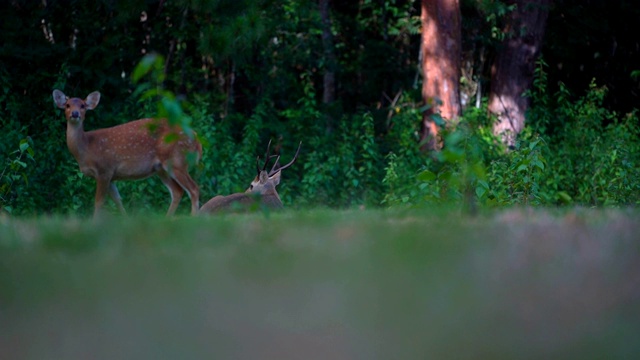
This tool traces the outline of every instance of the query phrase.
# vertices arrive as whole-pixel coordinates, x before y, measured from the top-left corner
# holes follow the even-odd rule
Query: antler
[[[268,145],[265,155],[265,162],[262,168],[263,172],[265,170],[267,166],[270,159],[269,154],[270,154],[270,150],[271,140],[270,138]]]
[[[262,170],[259,165],[259,161],[260,157],[258,156],[256,160],[256,166],[257,174],[260,174],[260,172],[265,170],[267,165],[268,165],[269,160],[275,156],[270,157],[269,155],[271,142],[271,140],[270,138],[268,145],[267,150],[265,154],[265,162],[262,168]]]
[[[269,173],[269,177],[270,177],[276,173],[285,169],[292,165],[296,160],[298,156],[301,147],[302,141],[300,141],[298,148],[295,154],[293,159],[288,163],[287,164],[276,169],[274,168],[278,165],[277,164],[280,157],[279,155],[271,170]]]

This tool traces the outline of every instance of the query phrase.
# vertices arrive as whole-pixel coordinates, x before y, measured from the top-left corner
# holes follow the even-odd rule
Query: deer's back
[[[188,152],[196,152],[199,159],[202,153],[201,145],[197,140],[188,138],[178,126],[170,127],[166,120],[153,121],[155,120],[148,118],[134,121],[112,127],[86,132],[87,145],[89,149],[88,154],[99,154],[99,158],[93,159],[89,158],[85,159],[86,168],[94,168],[99,172],[103,169],[114,169],[113,179],[133,179],[147,177],[159,170],[167,160],[176,161],[184,161],[184,154]],[[164,139],[171,132],[178,134],[178,139],[168,142]]]
[[[242,212],[247,211],[258,206],[265,206],[272,209],[279,209],[283,208],[281,201],[276,197],[272,195],[263,195],[247,193],[238,193],[225,196],[217,196],[211,199],[201,207],[199,213],[204,214],[209,214],[221,212]]]
[[[131,154],[132,152],[153,151],[161,152],[172,151],[177,147],[183,150],[202,153],[202,148],[197,140],[188,138],[179,126],[169,126],[166,119],[156,120],[148,118],[137,120],[107,128],[90,131],[86,133],[89,138],[90,145],[97,145],[104,149],[111,149],[113,152]],[[171,133],[178,134],[177,138],[167,142],[164,138]]]

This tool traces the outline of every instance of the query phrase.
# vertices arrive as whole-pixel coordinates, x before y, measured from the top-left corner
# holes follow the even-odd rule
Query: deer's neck
[[[281,208],[282,206],[282,202],[279,196],[279,195],[275,189],[270,189],[264,193],[263,192],[261,201],[266,205],[270,207],[277,208]]]
[[[82,154],[85,154],[88,146],[88,140],[83,128],[82,122],[75,124],[67,121],[67,134],[66,134],[68,149],[76,159],[79,162],[81,162]]]
[[[279,195],[275,189],[273,189],[263,194],[263,197],[271,199],[276,199],[278,200],[276,201],[281,203],[281,200],[279,196]]]

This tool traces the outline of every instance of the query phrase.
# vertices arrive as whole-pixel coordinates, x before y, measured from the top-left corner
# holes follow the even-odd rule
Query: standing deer
[[[142,179],[157,174],[169,190],[171,197],[171,203],[166,216],[173,215],[185,191],[190,197],[192,214],[197,213],[199,206],[199,188],[188,172],[187,153],[196,153],[196,161],[200,159],[203,148],[197,139],[186,136],[178,126],[170,126],[165,119],[155,120],[151,118],[141,119],[113,127],[84,132],[83,125],[86,111],[96,108],[100,99],[100,93],[96,91],[89,94],[85,100],[78,98],[69,98],[61,91],[53,90],[53,99],[58,108],[64,109],[67,122],[66,136],[68,148],[77,161],[82,173],[95,179],[97,184],[95,198],[94,217],[98,215],[108,193],[122,213],[126,214],[120,195],[114,181],[119,180]],[[171,134],[178,134],[177,140],[170,142],[165,138]]]
[[[292,161],[287,164],[276,169],[280,156],[278,156],[273,166],[269,172],[266,171],[269,160],[277,156],[269,156],[269,151],[271,142],[269,142],[263,167],[259,168],[259,156],[256,160],[257,175],[251,183],[250,187],[243,193],[237,193],[226,196],[216,196],[203,205],[199,211],[201,214],[212,213],[228,210],[245,210],[257,204],[273,209],[283,209],[283,204],[276,190],[276,186],[280,183],[281,172],[292,165],[297,160],[301,145],[301,141]]]

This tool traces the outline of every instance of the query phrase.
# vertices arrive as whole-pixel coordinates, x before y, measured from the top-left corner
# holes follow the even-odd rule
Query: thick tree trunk
[[[439,148],[438,129],[434,121],[433,115],[438,114],[446,121],[454,121],[460,116],[460,97],[459,90],[461,47],[461,20],[459,0],[421,0],[422,9],[421,18],[422,23],[421,62],[423,77],[422,95],[425,102],[432,107],[424,113],[421,136],[422,150],[434,150]]]
[[[488,108],[497,118],[492,131],[511,149],[515,144],[516,136],[524,128],[525,120],[525,114],[529,106],[529,99],[523,96],[524,92],[530,88],[533,80],[535,65],[541,47],[550,4],[552,0],[515,0],[516,8],[509,16],[505,31],[507,37],[500,48],[492,68],[491,87]]]
[[[333,35],[331,31],[331,21],[329,7],[330,0],[319,0],[319,7],[322,25],[322,40],[324,52],[324,56],[325,64],[323,82],[323,103],[325,106],[327,112],[326,119],[326,124],[327,132],[331,132],[333,127],[333,120],[330,113],[329,105],[333,103],[335,99],[335,71],[337,62],[334,47]]]

